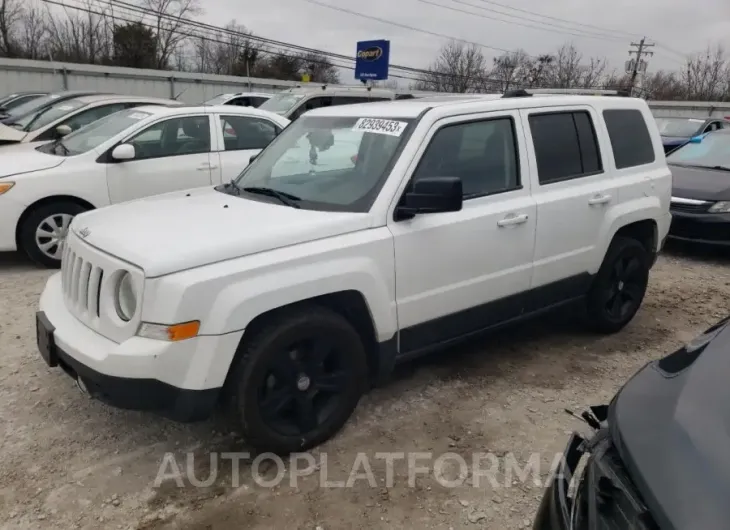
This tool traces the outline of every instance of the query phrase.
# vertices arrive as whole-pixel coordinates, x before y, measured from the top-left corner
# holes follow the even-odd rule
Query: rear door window
[[[655,162],[655,153],[650,134],[641,111],[634,109],[611,109],[603,111],[617,170],[651,163]]]

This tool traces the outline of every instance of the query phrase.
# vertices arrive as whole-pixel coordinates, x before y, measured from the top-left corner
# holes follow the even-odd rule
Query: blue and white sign
[[[355,78],[362,81],[373,80],[388,80],[390,41],[386,40],[374,40],[357,42],[356,55]]]

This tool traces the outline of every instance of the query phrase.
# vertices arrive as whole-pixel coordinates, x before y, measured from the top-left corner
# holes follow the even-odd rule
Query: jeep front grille
[[[99,317],[99,305],[101,288],[104,277],[104,270],[79,256],[71,249],[69,245],[65,245],[62,261],[62,280],[63,290],[68,306],[73,308],[77,311]]]

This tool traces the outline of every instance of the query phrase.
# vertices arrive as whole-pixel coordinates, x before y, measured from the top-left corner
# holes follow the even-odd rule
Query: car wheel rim
[[[607,290],[606,305],[606,310],[610,318],[617,320],[624,320],[640,302],[643,294],[643,279],[641,262],[638,257],[632,256],[620,257],[614,264]]]
[[[50,258],[57,260],[61,259],[64,244],[68,231],[69,226],[73,217],[72,215],[63,213],[64,214],[55,214],[46,218],[38,225],[35,236],[35,241],[37,246],[41,253]]]
[[[266,425],[281,435],[290,436],[304,436],[312,432],[329,420],[344,401],[340,398],[350,384],[348,376],[347,361],[344,351],[326,337],[311,337],[292,344],[275,354],[266,369],[257,393],[258,407],[262,419]]]

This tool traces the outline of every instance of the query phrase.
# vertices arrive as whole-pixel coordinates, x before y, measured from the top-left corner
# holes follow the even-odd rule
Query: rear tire
[[[624,328],[633,318],[642,303],[648,283],[649,271],[651,267],[651,258],[645,247],[635,239],[618,236],[611,243],[598,273],[595,278],[587,297],[587,310],[589,322],[592,328],[601,333],[615,333]]]
[[[312,306],[284,314],[260,330],[252,338],[244,339],[242,356],[233,374],[234,395],[233,403],[240,419],[243,437],[257,451],[284,454],[306,450],[327,440],[336,434],[348,420],[368,385],[368,369],[365,349],[360,335],[344,317],[324,307]]]
[[[47,268],[60,268],[61,260],[65,239],[71,220],[77,215],[88,209],[76,203],[67,201],[60,201],[42,205],[34,209],[23,222],[19,231],[19,247],[34,262]]]

